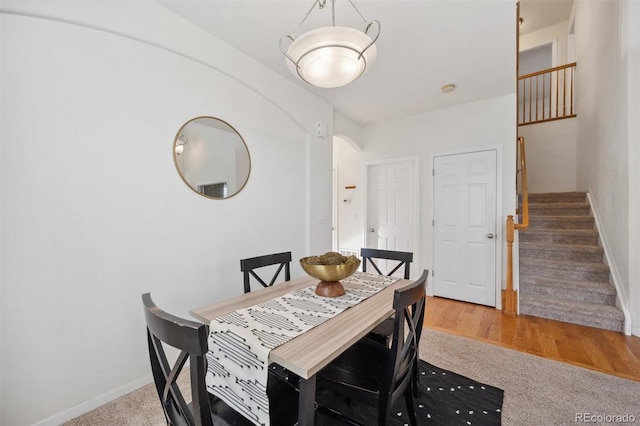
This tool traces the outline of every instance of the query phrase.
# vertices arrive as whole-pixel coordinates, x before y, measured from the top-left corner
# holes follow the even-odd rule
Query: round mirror
[[[251,162],[247,146],[237,131],[230,125],[224,121],[216,118],[203,116],[194,118],[185,123],[176,134],[173,147],[174,162],[179,173],[184,182],[194,191],[206,197],[217,199],[229,198],[240,192],[248,180],[250,172]]]

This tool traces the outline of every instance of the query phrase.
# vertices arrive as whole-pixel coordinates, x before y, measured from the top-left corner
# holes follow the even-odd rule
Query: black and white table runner
[[[341,297],[327,298],[315,295],[315,285],[300,290],[296,290],[274,299],[215,318],[211,322],[208,343],[206,383],[208,391],[222,399],[256,425],[269,425],[269,403],[267,395],[268,359],[271,350],[318,325],[394,283],[398,278],[357,272],[341,281],[347,293]]]

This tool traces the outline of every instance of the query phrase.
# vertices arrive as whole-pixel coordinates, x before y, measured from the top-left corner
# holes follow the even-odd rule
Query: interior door
[[[496,150],[485,151],[434,157],[434,205],[434,256],[432,281],[435,295],[484,305],[495,306],[496,300],[496,202]]]
[[[367,226],[366,247],[373,248],[414,252],[416,228],[415,209],[415,163],[411,161],[400,161],[400,162],[371,165],[367,167]],[[378,262],[382,271],[386,273],[395,267],[395,262]]]

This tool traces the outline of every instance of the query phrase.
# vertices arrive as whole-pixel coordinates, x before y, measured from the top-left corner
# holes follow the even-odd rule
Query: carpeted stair
[[[609,283],[609,268],[603,261],[603,249],[598,244],[598,234],[585,192],[529,194],[529,228],[519,232],[519,273],[520,313],[615,331],[623,332],[624,314],[615,306],[616,294],[614,286]]]

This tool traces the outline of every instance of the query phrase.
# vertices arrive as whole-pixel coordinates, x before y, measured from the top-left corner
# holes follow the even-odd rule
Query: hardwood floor
[[[509,316],[494,308],[435,297],[428,297],[424,323],[426,327],[551,359],[633,380],[640,381],[640,338],[606,330],[572,324],[525,315]]]

